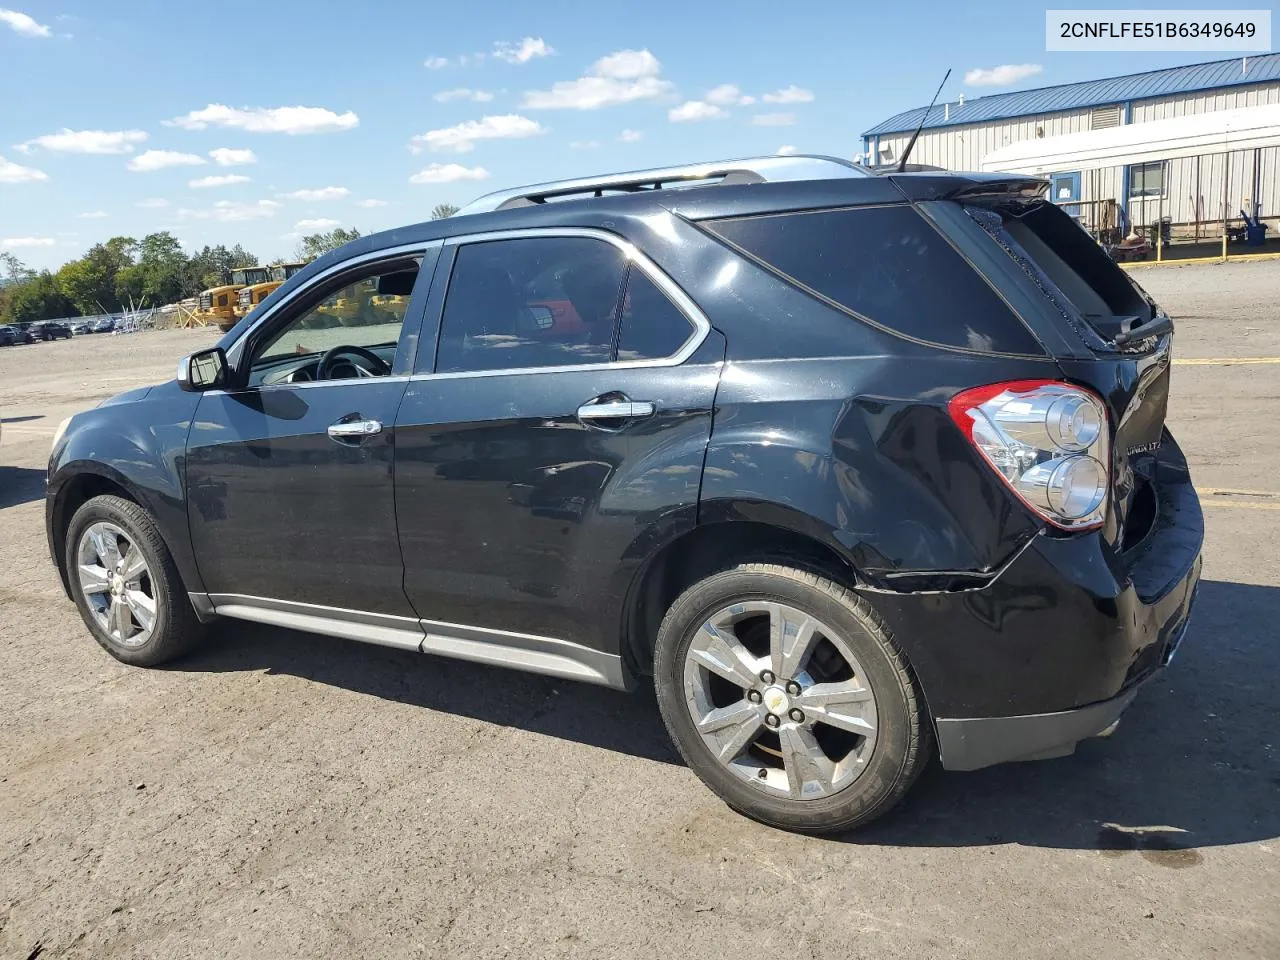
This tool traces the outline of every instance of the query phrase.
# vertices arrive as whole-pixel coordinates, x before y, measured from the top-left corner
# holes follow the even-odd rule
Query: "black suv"
[[[39,339],[48,342],[60,339],[70,339],[73,335],[70,324],[60,320],[49,320],[33,324],[32,331]]]
[[[176,381],[126,393],[70,420],[53,444],[46,521],[53,558],[92,635],[119,660],[156,665],[188,649],[213,617],[238,618],[629,689],[651,677],[668,730],[690,767],[731,806],[770,825],[825,832],[865,823],[894,805],[935,751],[951,770],[1064,753],[1114,724],[1143,681],[1168,662],[1184,632],[1199,574],[1203,516],[1182,453],[1165,428],[1172,322],[1045,193],[1043,181],[1000,175],[917,173],[879,175],[830,158],[779,156],[544,185],[487,196],[450,218],[363,238],[310,264],[219,341],[182,362]]]

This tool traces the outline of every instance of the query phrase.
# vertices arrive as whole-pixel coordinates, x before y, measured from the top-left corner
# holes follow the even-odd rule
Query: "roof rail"
[[[482,213],[543,203],[553,199],[600,197],[606,192],[637,192],[679,186],[684,181],[713,180],[722,185],[784,181],[811,180],[871,176],[869,171],[847,160],[819,155],[785,155],[710,162],[551,182],[498,191],[481,197],[462,208],[457,215]]]

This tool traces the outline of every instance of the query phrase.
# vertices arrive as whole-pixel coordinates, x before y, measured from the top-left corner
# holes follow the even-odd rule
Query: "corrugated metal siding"
[[[1280,83],[1271,83],[1248,88],[1223,89],[1198,92],[1194,94],[1161,98],[1133,104],[1132,122],[1142,122],[1230,109],[1269,104],[1280,102]]]
[[[912,152],[911,162],[934,165],[954,170],[979,170],[981,158],[997,148],[1026,139],[1084,131],[1089,129],[1091,110],[1080,110],[1043,117],[1022,118],[969,126],[922,132]],[[882,160],[885,147],[892,149],[892,161],[897,161],[910,138],[910,133],[880,137]]]
[[[1082,108],[1142,100],[1270,81],[1280,81],[1280,53],[1247,57],[1247,73],[1241,68],[1246,58],[1237,58],[1065,85],[993,95],[969,100],[958,110],[956,103],[936,105],[929,113],[925,129],[939,128],[1058,112]],[[898,114],[867,130],[864,136],[915,130],[924,112],[924,108],[916,108]]]

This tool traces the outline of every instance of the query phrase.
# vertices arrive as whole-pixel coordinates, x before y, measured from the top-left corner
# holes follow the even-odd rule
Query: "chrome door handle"
[[[654,403],[646,401],[637,402],[629,401],[612,401],[601,403],[588,403],[579,407],[577,413],[578,418],[582,420],[599,420],[632,419],[648,417],[653,415],[655,411]]]
[[[374,420],[356,420],[352,421],[340,421],[329,426],[326,431],[330,437],[336,440],[344,440],[361,439],[379,434],[382,430],[381,422]]]

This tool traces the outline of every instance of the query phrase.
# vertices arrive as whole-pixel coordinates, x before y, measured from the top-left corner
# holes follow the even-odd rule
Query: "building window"
[[[1129,172],[1129,193],[1131,198],[1159,197],[1165,195],[1166,167],[1166,162],[1153,162],[1149,163],[1132,165]]]

